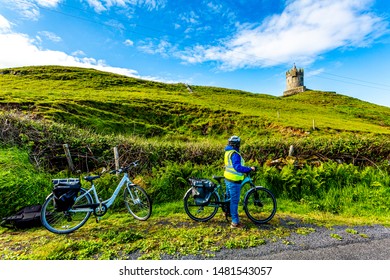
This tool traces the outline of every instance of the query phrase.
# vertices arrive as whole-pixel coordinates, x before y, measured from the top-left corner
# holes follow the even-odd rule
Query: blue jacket
[[[241,164],[241,157],[238,153],[234,153],[233,152],[231,160],[232,158],[233,167],[237,172],[244,173],[248,173],[253,170],[249,167],[243,166]],[[232,147],[233,146],[227,145],[225,148],[225,152],[227,151],[234,150],[238,152],[239,152],[239,150]]]

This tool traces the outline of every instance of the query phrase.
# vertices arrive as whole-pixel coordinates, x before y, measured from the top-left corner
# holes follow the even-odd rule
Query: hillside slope
[[[4,188],[0,214],[7,215],[21,206],[39,203],[51,190],[50,178],[73,177],[78,169],[84,174],[97,174],[103,166],[112,170],[115,166],[113,147],[118,148],[120,165],[124,166],[135,160],[140,160],[139,169],[130,174],[135,183],[145,187],[155,203],[179,202],[188,187],[188,177],[209,178],[213,175],[223,174],[223,155],[227,137],[234,133],[240,135],[244,139],[241,151],[247,162],[259,167],[259,172],[253,175],[254,180],[274,191],[282,205],[289,205],[295,212],[298,207],[304,207],[309,212],[323,211],[388,218],[388,208],[390,144],[388,140],[390,129],[390,109],[334,93],[311,91],[286,98],[213,87],[191,86],[191,93],[184,84],[168,84],[146,81],[88,69],[49,66],[51,67],[29,67],[0,70],[0,152],[4,158],[0,165],[5,175],[0,177],[0,185]],[[102,198],[111,195],[113,175],[98,181],[102,184]],[[68,144],[74,167],[73,171],[64,152],[64,144]],[[9,180],[7,174],[16,174],[19,180]],[[288,154],[291,146],[295,147],[293,157]],[[19,169],[28,172],[20,176]]]
[[[0,70],[0,105],[3,110],[18,109],[38,117],[62,123],[67,123],[94,130],[98,133],[148,136],[179,135],[191,138],[204,136],[218,138],[235,133],[250,138],[257,138],[262,136],[287,135],[303,136],[329,134],[334,132],[390,134],[390,108],[376,105],[338,94],[318,91],[310,91],[288,97],[278,97],[262,94],[254,94],[237,90],[200,86],[191,86],[191,93],[184,84],[167,84],[137,79],[90,69],[53,66],[27,67]]]

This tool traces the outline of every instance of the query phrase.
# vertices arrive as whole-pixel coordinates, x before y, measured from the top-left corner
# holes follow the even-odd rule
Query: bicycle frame
[[[212,192],[210,193],[206,203],[208,204],[213,193],[217,196],[218,200],[218,201],[213,202],[212,206],[213,205],[218,205],[219,207],[223,207],[229,203],[230,201],[230,199],[225,199],[223,193],[224,190],[226,193],[226,186],[224,189],[221,181],[217,180],[219,182]],[[241,183],[241,187],[242,187],[247,184],[249,184],[251,188],[255,188],[255,184],[253,183],[252,179],[248,173],[247,175]],[[248,190],[244,196],[250,191]],[[222,194],[222,198],[221,200],[221,196]]]
[[[249,174],[248,174],[241,183],[241,189],[245,184],[249,183],[249,184],[253,189],[255,186],[252,180],[252,179]],[[221,182],[220,184],[218,184],[216,188],[215,188],[213,192],[217,194],[218,198],[221,201],[219,202],[225,203],[226,201],[227,200],[222,200],[220,199],[219,190],[223,190]],[[225,190],[226,192],[226,187]]]
[[[87,195],[90,195],[92,199],[95,204],[91,205],[86,205],[85,204],[86,208],[80,208],[69,210],[71,212],[94,212],[94,208],[92,207],[91,209],[91,206],[97,206],[101,204],[102,205],[104,204],[107,209],[113,204],[120,191],[124,185],[129,186],[133,184],[129,178],[127,173],[124,173],[124,174],[121,180],[110,198],[106,200],[102,201],[100,201],[100,200],[97,193],[96,188],[93,182],[91,182],[91,188],[85,191],[85,193],[77,197],[75,202],[76,202]],[[133,192],[129,192],[133,199],[134,199],[132,193]]]
[[[251,187],[254,187],[254,184],[249,174],[244,178],[244,179],[241,184],[241,188],[242,187],[246,184],[249,183]]]

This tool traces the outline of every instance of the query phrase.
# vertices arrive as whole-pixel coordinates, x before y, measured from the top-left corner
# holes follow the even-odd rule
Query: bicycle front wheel
[[[219,199],[216,193],[212,193],[210,197],[209,202],[205,205],[201,205],[197,204],[193,195],[192,189],[189,189],[185,195],[184,198],[184,207],[185,211],[190,218],[196,221],[200,222],[204,222],[209,220],[215,216],[218,210],[219,204],[218,206]]]
[[[125,187],[124,195],[124,199],[125,205],[130,214],[135,218],[143,221],[147,220],[150,216],[152,212],[152,204],[150,199],[144,189],[137,185],[134,185]]]
[[[88,194],[77,200],[70,210],[66,211],[57,211],[55,208],[54,196],[52,193],[46,200],[42,206],[41,213],[41,220],[42,224],[45,228],[51,232],[58,234],[67,234],[72,232],[78,229],[84,225],[90,217],[91,213],[90,211],[81,211],[81,209],[75,210],[75,206],[78,206],[92,203],[92,197]],[[80,191],[80,196],[86,192],[83,188]]]
[[[260,224],[266,223],[272,219],[276,212],[277,205],[276,200],[273,194],[267,189],[263,187],[256,187],[248,191],[244,199],[244,209],[246,214],[249,218],[251,220],[255,223]]]

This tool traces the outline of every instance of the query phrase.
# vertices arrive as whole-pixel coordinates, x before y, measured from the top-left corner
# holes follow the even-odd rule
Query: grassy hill
[[[68,165],[61,145],[68,142],[77,168],[86,171],[99,167],[112,165],[112,146],[119,146],[124,163],[136,158],[143,160],[148,169],[165,167],[167,162],[184,163],[189,162],[202,165],[219,164],[227,137],[236,133],[244,139],[243,151],[246,158],[260,164],[279,158],[286,158],[290,145],[294,145],[296,156],[311,161],[316,160],[325,161],[330,159],[356,164],[380,164],[384,160],[389,160],[390,146],[388,139],[390,132],[390,108],[372,104],[331,92],[311,91],[288,97],[278,97],[216,87],[192,86],[190,92],[185,84],[167,84],[137,79],[90,69],[54,66],[26,67],[0,70],[0,145],[21,147],[30,151],[30,156],[37,164],[50,169],[61,170]]]
[[[291,97],[277,97],[221,88],[198,86],[191,86],[192,94],[184,84],[166,84],[137,79],[90,69],[50,66],[44,67],[26,67],[0,70],[0,105],[3,110],[17,109],[32,114],[37,117],[63,123],[73,124],[81,128],[87,128],[102,134],[140,135],[148,137],[170,135],[185,137],[191,139],[206,137],[220,139],[224,139],[231,134],[239,134],[247,139],[257,139],[263,136],[281,136],[286,135],[307,136],[309,132],[317,136],[343,132],[365,134],[369,133],[382,134],[390,134],[390,108],[372,104],[335,93],[315,91],[308,91]],[[313,131],[313,119],[315,124],[315,131]]]
[[[263,234],[270,234],[273,243],[286,233],[285,217],[323,225],[328,223],[369,224],[375,223],[388,225],[390,216],[389,198],[390,194],[390,108],[372,104],[331,92],[311,91],[288,97],[278,97],[221,88],[190,85],[192,92],[183,84],[167,84],[148,81],[87,69],[53,66],[0,69],[0,213],[0,217],[7,216],[24,206],[41,203],[52,190],[51,179],[95,174],[103,167],[114,168],[112,147],[118,146],[121,166],[136,159],[141,161],[140,168],[129,174],[134,182],[144,187],[153,200],[153,217],[145,224],[135,224],[123,211],[123,201],[117,201],[112,211],[118,214],[103,219],[102,223],[91,222],[74,234],[75,244],[69,244],[69,237],[50,237],[44,229],[30,230],[16,234],[11,230],[0,229],[5,245],[0,248],[0,253],[4,259],[121,259],[123,250],[127,253],[138,252],[141,259],[159,258],[160,254],[208,254],[211,246],[215,249],[258,246]],[[256,184],[269,188],[276,196],[278,203],[277,214],[269,225],[259,227],[250,224],[250,231],[232,232],[222,218],[200,224],[191,223],[184,213],[182,199],[189,186],[186,180],[190,177],[208,178],[223,174],[223,151],[227,137],[233,134],[241,135],[244,141],[241,151],[248,163],[259,166],[259,171],[252,177]],[[99,197],[106,198],[111,195],[118,180],[117,176],[106,173],[97,183]],[[63,148],[64,142],[69,145],[75,167],[81,174],[69,171]],[[290,145],[294,145],[294,157],[288,156]],[[206,233],[209,237],[202,245],[198,242]],[[177,248],[166,246],[179,239]],[[45,245],[41,240],[30,236],[45,236]],[[34,244],[29,249],[19,244]],[[107,244],[116,250],[107,250]]]
[[[185,84],[167,84],[137,79],[90,69],[54,66],[26,67],[0,70],[0,121],[1,140],[3,144],[27,147],[34,152],[39,162],[43,162],[56,169],[66,166],[63,154],[62,143],[69,143],[80,169],[86,170],[110,161],[112,146],[119,146],[128,161],[130,157],[144,158],[146,153],[148,167],[161,166],[166,159],[180,163],[188,161],[206,164],[218,161],[228,136],[238,133],[244,140],[243,150],[247,158],[261,164],[269,160],[287,156],[290,145],[295,145],[296,156],[312,157],[313,155],[322,160],[330,159],[351,162],[380,162],[389,158],[390,146],[388,139],[390,132],[390,108],[372,104],[331,92],[311,91],[288,97],[278,97],[215,87],[191,86],[190,92]]]

